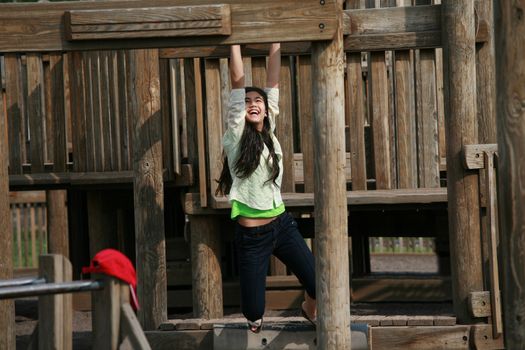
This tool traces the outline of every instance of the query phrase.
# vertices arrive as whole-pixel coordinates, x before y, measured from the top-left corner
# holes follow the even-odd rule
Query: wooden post
[[[69,244],[68,227],[67,204],[66,206],[67,191],[63,190],[51,190],[46,191],[47,209],[47,221],[48,243],[48,253],[53,254],[59,254],[69,258]]]
[[[58,294],[56,295],[48,295],[39,297],[38,304],[39,323],[38,328],[38,349],[72,349],[72,302],[71,294]],[[47,283],[71,281],[71,265],[69,261],[61,255],[55,254],[51,255],[41,255],[39,259],[39,278],[45,278]]]
[[[133,141],[134,197],[136,248],[136,260],[138,280],[138,296],[141,307],[139,314],[139,319],[144,329],[155,329],[163,322],[167,321],[167,292],[165,238],[164,233],[164,195],[162,169],[162,136],[161,125],[159,65],[158,50],[132,50],[129,54],[129,59],[127,63],[129,78],[128,100],[129,114],[132,119],[133,133]]]
[[[314,113],[313,122],[314,148],[314,180],[316,251],[316,289],[318,310],[317,343],[319,349],[351,349],[350,324],[349,265],[348,256],[347,213],[345,172],[344,97],[344,60],[342,26],[342,1],[338,1],[338,28],[332,41],[312,43],[312,72]]]
[[[464,144],[475,144],[477,140],[475,45],[474,3],[470,0],[444,0],[442,7],[443,33],[444,57],[444,80],[447,146],[448,206],[454,310],[459,323],[470,323],[474,321],[468,310],[467,300],[470,292],[483,290],[481,253],[478,176],[476,171],[467,170],[463,168],[461,153]]]
[[[192,290],[193,296],[193,309],[194,317],[207,319],[216,318],[221,318],[223,315],[223,306],[222,283],[220,260],[221,255],[220,251],[221,237],[218,231],[219,226],[217,220],[210,217],[200,216],[190,216],[192,274],[193,286]]]
[[[496,52],[498,52],[496,66],[497,88],[497,132],[499,156],[499,210],[501,233],[501,243],[503,274],[504,328],[506,349],[520,349],[525,348],[525,290],[525,258],[522,251],[525,246],[525,192],[523,188],[523,165],[525,161],[525,129],[523,121],[525,117],[525,60],[523,54],[525,47],[525,0],[497,1],[496,13]]]
[[[9,200],[8,152],[7,123],[5,112],[3,94],[0,94],[0,239],[1,243],[0,254],[0,279],[8,279],[12,278],[13,268],[13,261],[12,246],[13,236]],[[0,349],[14,350],[16,345],[15,330],[15,317],[14,302],[11,300],[2,300],[0,303]]]
[[[93,349],[101,349],[116,350],[119,344],[120,321],[121,307],[121,282],[113,278],[103,275],[93,275],[92,279],[103,279],[105,284],[104,289],[92,292],[92,309]]]

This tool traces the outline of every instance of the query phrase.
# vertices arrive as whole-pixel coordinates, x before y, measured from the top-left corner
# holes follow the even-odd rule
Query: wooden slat
[[[195,99],[197,135],[198,153],[199,184],[199,188],[201,204],[205,207],[207,206],[208,190],[207,191],[208,186],[206,174],[206,160],[205,129],[204,123],[203,98],[202,76],[201,74],[200,59],[193,59],[194,68],[195,86]]]
[[[109,69],[110,52],[106,51],[99,52],[99,76],[100,81],[99,85],[100,97],[100,114],[99,118],[101,126],[100,129],[101,133],[100,138],[100,142],[102,146],[101,152],[102,158],[102,168],[104,171],[113,169],[112,148],[112,121],[110,101],[110,96],[112,92],[110,84],[109,75],[110,74]]]
[[[182,107],[181,84],[181,78],[179,61],[175,59],[169,59],[169,76],[170,98],[171,105],[170,112],[171,120],[172,142],[173,142],[171,152],[173,156],[173,170],[176,175],[180,174],[181,154],[181,146],[180,125],[179,121],[181,118]]]
[[[66,170],[67,162],[67,148],[66,121],[64,93],[64,62],[62,54],[58,53],[54,53],[49,56],[50,78],[51,98],[49,112],[51,113],[51,117],[53,128],[53,152],[52,156],[53,164],[53,170],[56,172],[62,172]],[[48,136],[48,142],[52,141]]]
[[[170,112],[170,91],[169,87],[170,75],[169,60],[159,60],[160,78],[161,111],[162,119],[162,136],[163,158],[162,166],[166,171],[168,178],[173,178],[173,170],[172,143],[173,142],[172,135],[174,134]]]
[[[94,80],[93,71],[93,61],[97,59],[97,52],[82,52],[83,57],[83,61],[85,85],[85,97],[84,101],[85,111],[85,119],[86,123],[84,132],[86,133],[85,140],[86,138],[86,170],[91,170],[93,171],[97,169],[96,160],[96,143],[95,135],[97,131],[95,127],[95,118],[99,115],[95,112],[97,107],[94,103],[93,88],[94,84],[99,82]]]
[[[209,178],[208,185],[213,196],[217,185],[216,181],[219,179],[222,168],[222,134],[223,136],[221,105],[221,91],[220,68],[220,63],[218,59],[205,60],[206,102],[207,111],[206,116],[207,144],[207,162],[209,165]]]
[[[72,133],[74,171],[84,171],[87,169],[86,162],[86,145],[85,122],[85,112],[84,108],[85,92],[85,80],[83,58],[82,52],[74,52],[68,53],[71,100],[71,115]]]
[[[118,78],[117,82],[118,86],[118,99],[120,142],[119,146],[120,152],[120,157],[119,170],[132,170],[132,160],[131,160],[133,149],[131,139],[133,125],[130,124],[128,99],[128,91],[127,87],[129,82],[129,78],[127,65],[129,53],[123,50],[119,50],[117,53],[117,74]]]
[[[113,50],[106,53],[107,57],[108,90],[108,104],[109,110],[108,112],[110,121],[108,125],[110,129],[109,138],[111,147],[108,151],[108,157],[111,157],[111,161],[110,168],[106,170],[116,171],[120,170],[121,162],[121,155],[120,146],[121,140],[120,119],[124,117],[120,115],[119,92],[118,82],[119,78],[118,73],[118,59],[117,52]]]
[[[408,350],[453,349],[469,349],[469,326],[437,327],[374,327],[370,328],[370,341],[372,348],[377,349]]]
[[[255,58],[255,57],[251,59],[252,75],[252,85],[258,87],[262,88],[266,87],[266,58],[264,57],[259,57]]]
[[[231,35],[231,17],[229,4],[220,5],[189,6],[149,8],[94,10],[74,10],[65,12],[65,18],[66,36],[68,40],[97,40],[109,38],[139,38],[162,37],[219,35]]]
[[[293,141],[293,128],[291,80],[291,63],[288,59],[284,59],[281,65],[279,87],[279,114],[276,121],[276,135],[280,142],[283,154],[283,176],[281,188],[281,192],[295,192],[294,174]]]
[[[347,125],[349,129],[350,151],[350,163],[347,162],[347,166],[351,164],[352,174],[352,190],[367,190],[366,182],[367,178],[366,167],[365,134],[365,120],[366,116],[364,92],[360,53],[347,54],[347,86],[348,100],[346,104]]]
[[[43,172],[44,168],[44,156],[46,153],[44,133],[44,85],[42,59],[40,54],[27,54],[27,86],[28,90],[27,109],[29,123],[31,163],[31,172],[36,173]]]
[[[94,171],[103,171],[104,169],[105,158],[104,149],[104,138],[105,126],[102,120],[104,111],[104,107],[101,102],[103,93],[104,93],[102,85],[103,84],[101,75],[102,67],[101,56],[102,52],[92,52],[91,59],[91,82],[92,112],[93,142],[94,166]]]
[[[301,139],[302,163],[302,169],[304,188],[304,192],[314,192],[314,184],[313,169],[314,165],[313,146],[313,117],[311,69],[311,58],[308,56],[300,56],[297,60],[297,71],[296,75],[297,81],[298,97],[297,108],[298,106],[299,134]],[[297,163],[293,169],[298,170]],[[297,176],[294,181],[298,182]]]
[[[24,106],[22,94],[21,67],[21,63],[19,55],[13,54],[6,54],[4,58],[5,64],[5,76],[6,84],[5,88],[6,98],[6,104],[5,109],[7,113],[7,119],[9,147],[8,146],[9,158],[9,170],[11,174],[18,174],[22,173],[22,163],[26,162],[24,138],[25,133],[24,122]]]
[[[417,170],[416,125],[415,102],[414,76],[413,67],[413,52],[407,51],[396,51],[394,60],[395,68],[395,96],[396,118],[397,149],[398,177],[398,188],[415,188],[418,184]]]
[[[435,49],[419,50],[419,59],[416,68],[417,108],[417,120],[419,171],[419,185],[422,187],[440,187],[439,163],[438,124],[437,118],[438,114],[437,108],[436,85],[435,58]]]
[[[262,0],[256,4],[262,11],[254,10],[254,4],[239,0],[229,0],[221,3],[230,5],[232,34],[227,37],[217,36],[207,36],[196,42],[192,37],[161,39],[124,40],[94,40],[83,43],[66,41],[63,24],[64,11],[85,10],[112,10],[125,12],[121,9],[141,8],[146,7],[151,8],[167,6],[190,6],[216,4],[215,0],[201,0],[197,3],[191,0],[156,0],[152,1],[112,1],[101,5],[87,2],[33,4],[22,7],[4,3],[0,12],[0,25],[8,35],[3,35],[0,41],[0,51],[39,50],[54,50],[75,49],[80,50],[88,48],[104,49],[175,46],[194,46],[258,42],[272,42],[325,40],[332,39],[336,29],[336,0],[326,0],[322,4],[317,0],[301,1],[299,7],[297,0],[285,0],[277,2],[270,0]],[[318,26],[321,22],[324,25],[322,29]],[[287,25],[283,27],[282,22],[286,21]]]

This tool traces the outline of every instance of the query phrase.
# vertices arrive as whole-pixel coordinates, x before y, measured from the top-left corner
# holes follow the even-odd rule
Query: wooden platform
[[[224,349],[224,342],[218,337],[226,336],[225,332],[235,333],[236,338],[227,337],[229,349],[315,349],[316,334],[313,327],[303,317],[267,317],[261,334],[253,334],[247,330],[245,319],[241,318],[230,318],[211,320],[190,319],[182,320],[171,320],[167,323],[162,324],[158,331],[146,332],[147,338],[153,348],[158,349],[178,348],[183,350],[198,349]],[[446,316],[412,316],[400,315],[388,316],[376,315],[374,316],[356,316],[351,319],[354,326],[352,334],[356,340],[351,349],[361,349],[357,326],[368,328],[367,342],[370,349],[406,350],[415,349],[419,350],[432,349],[501,349],[501,340],[493,340],[490,334],[492,328],[488,325],[456,325],[456,317]]]

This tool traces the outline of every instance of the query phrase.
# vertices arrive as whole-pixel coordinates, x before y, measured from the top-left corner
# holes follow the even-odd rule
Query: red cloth
[[[136,294],[136,284],[137,286],[136,272],[131,262],[125,255],[118,251],[113,249],[105,249],[98,252],[92,259],[90,266],[82,268],[82,274],[91,273],[97,273],[112,276],[130,284],[130,288],[132,305],[137,311],[139,307],[138,300]]]

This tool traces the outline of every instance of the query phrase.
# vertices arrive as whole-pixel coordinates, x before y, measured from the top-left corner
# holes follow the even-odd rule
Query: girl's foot
[[[316,327],[316,316],[312,317],[309,315],[308,314],[305,308],[305,303],[307,302],[303,302],[301,306],[301,312],[302,316],[306,319],[315,327]]]
[[[263,320],[261,317],[261,319],[254,321],[249,321],[248,319],[248,328],[254,333],[259,333],[262,329]]]

